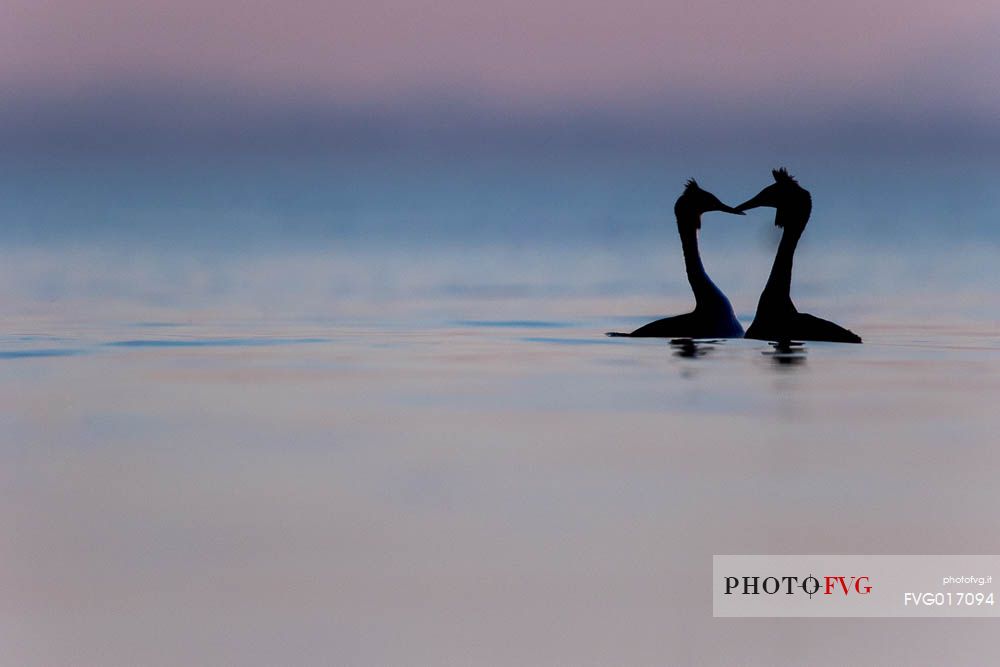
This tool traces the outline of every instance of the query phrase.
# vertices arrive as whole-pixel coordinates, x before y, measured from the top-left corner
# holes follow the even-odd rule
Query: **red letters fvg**
[[[843,576],[824,576],[825,584],[824,595],[831,595],[837,592],[841,592],[846,596],[852,592],[863,595],[871,593],[872,586],[866,584],[870,579],[866,576],[858,577],[852,576],[848,578]],[[865,585],[861,585],[863,581]]]

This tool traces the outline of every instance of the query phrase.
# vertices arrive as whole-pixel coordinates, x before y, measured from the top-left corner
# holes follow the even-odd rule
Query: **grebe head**
[[[675,203],[675,213],[679,221],[684,220],[694,220],[696,228],[700,228],[700,215],[707,212],[720,211],[740,215],[746,215],[741,211],[724,204],[713,194],[700,188],[695,179],[689,179],[686,184],[684,191]]]
[[[788,227],[795,226],[804,227],[811,211],[811,196],[809,192],[800,186],[796,180],[789,174],[785,168],[781,168],[772,171],[775,183],[765,188],[754,197],[735,208],[740,212],[759,207],[771,207],[776,209],[775,224],[780,227]]]

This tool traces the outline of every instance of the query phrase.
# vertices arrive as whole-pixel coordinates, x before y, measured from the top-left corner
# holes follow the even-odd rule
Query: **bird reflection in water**
[[[772,350],[761,352],[765,356],[770,357],[771,361],[777,366],[782,367],[793,367],[801,365],[805,363],[807,350],[802,342],[787,340],[778,341],[770,343]]]
[[[674,356],[685,358],[697,358],[705,356],[715,349],[714,344],[719,342],[715,340],[699,341],[689,338],[676,338],[669,341],[673,351]]]

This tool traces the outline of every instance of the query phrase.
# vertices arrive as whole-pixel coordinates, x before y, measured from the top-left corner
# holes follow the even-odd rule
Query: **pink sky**
[[[504,0],[367,0],[355,2],[232,0],[6,0],[0,10],[0,83],[6,86],[71,90],[114,81],[220,82],[265,92],[309,91],[344,100],[378,99],[430,88],[466,91],[517,106],[570,101],[636,100],[691,89],[737,97],[783,90],[793,83],[800,94],[821,100],[842,94],[893,96],[901,85],[941,86],[943,94],[968,98],[969,105],[1000,111],[993,70],[1000,54],[994,41],[1000,27],[1000,4],[994,0],[943,3],[939,0],[849,1],[668,2],[652,0]]]

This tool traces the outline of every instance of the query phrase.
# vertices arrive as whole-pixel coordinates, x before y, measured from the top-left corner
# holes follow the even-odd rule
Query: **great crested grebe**
[[[797,311],[790,297],[791,276],[794,252],[810,216],[812,204],[810,194],[784,169],[772,170],[775,183],[765,188],[753,198],[736,207],[740,212],[759,207],[776,208],[775,225],[784,229],[767,283],[760,297],[755,318],[746,333],[746,338],[776,341],[798,340],[861,343],[861,338],[852,332],[834,323]]]
[[[687,276],[696,300],[696,306],[692,312],[651,322],[628,334],[611,332],[610,336],[689,338],[742,338],[744,332],[727,297],[709,278],[703,266],[698,247],[698,231],[701,225],[701,215],[706,212],[720,211],[744,216],[742,211],[726,205],[711,193],[701,189],[692,178],[676,202],[674,209],[682,247]]]

